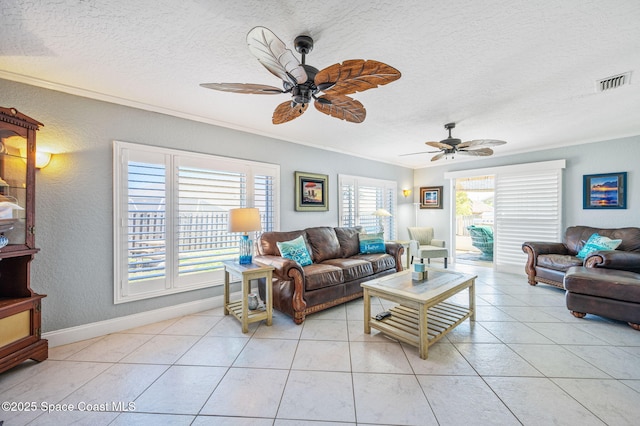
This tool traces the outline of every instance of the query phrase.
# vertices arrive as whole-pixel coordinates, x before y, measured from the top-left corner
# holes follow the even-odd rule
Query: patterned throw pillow
[[[302,235],[293,240],[284,242],[278,242],[276,243],[280,251],[282,257],[296,261],[301,266],[305,266],[309,265],[313,263],[306,246],[305,241]]]
[[[385,253],[386,249],[382,233],[378,233],[374,234],[358,234],[359,238],[360,248],[360,253],[365,254],[381,253]]]
[[[620,245],[622,241],[621,239],[613,240],[607,237],[601,236],[597,233],[593,233],[584,246],[576,256],[577,257],[583,259],[589,256],[591,252],[599,250],[614,250]]]

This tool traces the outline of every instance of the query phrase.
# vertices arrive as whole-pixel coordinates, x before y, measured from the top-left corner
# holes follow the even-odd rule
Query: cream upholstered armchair
[[[433,239],[434,231],[432,227],[407,227],[411,241],[410,244],[411,262],[413,262],[413,258],[415,257],[419,258],[421,263],[424,263],[425,257],[430,264],[430,258],[444,258],[444,267],[447,268],[447,262],[449,254],[447,248],[445,248],[445,240]]]

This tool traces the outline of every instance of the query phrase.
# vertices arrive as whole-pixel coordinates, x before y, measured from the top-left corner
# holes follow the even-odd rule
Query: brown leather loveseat
[[[385,243],[386,253],[361,254],[359,240],[360,227],[313,227],[308,229],[285,232],[265,232],[256,241],[257,255],[253,257],[255,261],[275,267],[273,274],[273,308],[293,317],[296,324],[301,324],[307,315],[361,297],[363,293],[359,283],[402,270],[401,256],[405,250],[402,245],[394,243]],[[302,267],[295,261],[281,256],[277,243],[290,241],[303,236],[309,254],[313,263]]]
[[[607,229],[582,226],[572,226],[567,229],[561,243],[547,242],[525,242],[522,247],[528,258],[525,268],[529,284],[534,285],[540,282],[553,285],[560,288],[564,288],[563,281],[568,270],[573,267],[604,268],[611,270],[619,270],[640,273],[640,228],[631,227]],[[622,240],[620,245],[614,250],[602,250],[591,252],[584,260],[576,256],[594,233],[616,240]]]

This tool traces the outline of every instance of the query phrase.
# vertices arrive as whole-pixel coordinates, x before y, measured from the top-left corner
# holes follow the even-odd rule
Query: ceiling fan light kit
[[[306,64],[306,55],[313,50],[313,39],[307,35],[301,35],[295,38],[294,45],[297,52],[301,54],[302,62],[299,62],[295,56],[275,34],[265,27],[255,27],[246,35],[250,51],[268,71],[282,80],[283,90],[277,87],[258,84],[232,83],[211,83],[201,84],[202,87],[221,91],[250,94],[274,94],[291,93],[291,100],[277,106],[272,117],[273,124],[281,124],[292,120],[303,114],[312,100],[316,109],[324,114],[350,122],[361,123],[366,117],[366,111],[362,103],[346,95],[363,91],[393,82],[401,77],[401,73],[389,65],[373,60],[347,60],[340,64],[335,64],[321,70]]]

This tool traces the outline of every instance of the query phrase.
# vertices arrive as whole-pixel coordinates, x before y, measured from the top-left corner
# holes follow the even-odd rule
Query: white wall
[[[450,235],[451,199],[450,181],[443,178],[446,172],[562,159],[566,159],[567,165],[563,173],[563,228],[575,225],[582,225],[607,228],[631,226],[640,227],[638,211],[640,203],[640,135],[631,137],[515,155],[490,158],[458,163],[454,160],[441,160],[442,166],[415,170],[415,179],[414,188],[415,200],[419,200],[419,186],[444,186],[444,208],[440,210],[420,210],[418,214],[418,226],[434,226],[436,238],[447,240],[447,246],[451,247]],[[611,210],[603,210],[583,209],[583,175],[627,171],[627,209]]]
[[[43,331],[47,332],[138,313],[212,297],[221,294],[221,287],[193,291],[141,301],[113,305],[112,184],[112,141],[117,140],[280,164],[281,170],[281,229],[290,230],[323,225],[336,226],[338,222],[337,174],[342,173],[398,181],[399,204],[409,202],[402,197],[400,189],[412,186],[414,170],[304,146],[174,117],[80,97],[0,79],[0,106],[11,107],[45,124],[38,134],[37,146],[55,153],[49,166],[36,172],[36,244],[41,250],[32,263],[32,289],[48,295],[43,301]],[[294,170],[329,175],[329,212],[294,212]],[[404,221],[401,207],[398,221]],[[335,125],[353,125],[336,121]]]

